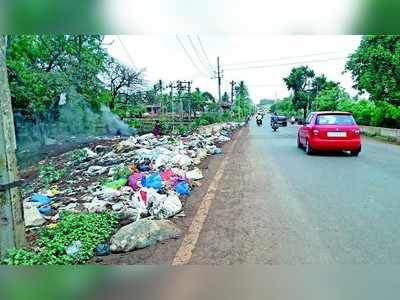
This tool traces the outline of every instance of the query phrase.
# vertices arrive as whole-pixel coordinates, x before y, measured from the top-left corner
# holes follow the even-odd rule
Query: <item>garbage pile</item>
[[[25,227],[37,227],[57,223],[61,212],[88,213],[95,213],[111,210],[115,212],[122,227],[111,239],[111,250],[115,252],[129,251],[143,246],[142,238],[137,242],[132,242],[136,229],[143,233],[156,232],[154,240],[143,244],[150,245],[164,238],[178,237],[179,231],[172,222],[166,220],[182,212],[184,201],[203,177],[202,171],[198,166],[206,156],[223,154],[221,144],[230,140],[231,133],[244,124],[238,123],[225,123],[201,127],[188,136],[164,136],[157,138],[152,134],[133,136],[109,146],[98,145],[92,149],[86,148],[80,149],[82,153],[73,160],[66,154],[54,159],[59,163],[63,162],[69,173],[50,187],[44,188],[38,180],[32,183],[32,190],[24,200]],[[161,224],[167,227],[167,233],[160,231]]]

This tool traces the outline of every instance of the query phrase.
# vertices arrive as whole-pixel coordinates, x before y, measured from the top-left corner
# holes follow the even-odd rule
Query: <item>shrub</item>
[[[57,265],[76,264],[84,262],[88,260],[94,255],[94,251],[97,245],[105,242],[114,231],[118,222],[114,213],[107,212],[99,214],[94,213],[84,214],[65,213],[61,215],[61,221],[53,228],[43,228],[37,241],[37,245],[39,250],[35,251],[22,248],[10,251],[6,256],[3,262],[9,265]],[[80,241],[81,245],[78,252],[74,256],[69,256],[66,252],[66,248],[76,241]]]
[[[46,185],[48,185],[61,179],[66,174],[65,169],[60,169],[62,170],[57,169],[57,167],[50,163],[43,165],[39,168],[39,178],[42,183]]]

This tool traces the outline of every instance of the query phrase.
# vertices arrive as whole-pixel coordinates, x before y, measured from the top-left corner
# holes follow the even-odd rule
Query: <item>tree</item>
[[[196,88],[194,92],[193,91],[191,96],[192,98],[192,103],[191,101],[192,106],[192,110],[194,114],[194,117],[196,117],[196,112],[199,111],[204,111],[204,108],[206,104],[206,98],[199,88]]]
[[[316,76],[313,70],[306,66],[299,67],[293,68],[289,76],[283,79],[288,89],[293,91],[293,95],[292,99],[294,108],[297,109],[303,109],[304,118],[306,119],[307,111],[310,106],[312,94],[311,93],[311,80]]]
[[[98,99],[101,83],[96,76],[104,69],[104,63],[107,55],[102,46],[103,37],[99,35],[20,35],[18,36],[10,36],[10,41],[7,51],[7,63],[13,104],[15,108],[22,109],[29,114],[43,114],[51,109],[58,100],[58,96],[67,90],[70,86],[74,86],[78,93],[86,95],[90,102]]]
[[[351,72],[352,77],[355,82],[354,88],[358,89],[360,93],[368,92],[374,101],[384,101],[396,105],[400,105],[400,36],[394,35],[384,36],[380,35],[374,36],[364,36],[358,48],[350,57],[346,65],[345,70]]]
[[[131,94],[138,90],[137,89],[142,87],[144,83],[143,72],[141,71],[135,71],[123,65],[113,58],[110,57],[107,62],[105,76],[105,82],[110,90],[111,94],[111,98],[109,104],[110,108],[113,109],[116,103],[117,97],[122,94]],[[146,97],[149,101],[149,103],[153,102],[155,95],[153,90],[146,93]]]
[[[332,111],[337,109],[337,106],[340,101],[346,101],[344,100],[350,99],[350,97],[345,91],[343,88],[337,85],[336,86],[330,85],[326,85],[323,90],[318,93],[313,104],[313,109],[317,111]]]

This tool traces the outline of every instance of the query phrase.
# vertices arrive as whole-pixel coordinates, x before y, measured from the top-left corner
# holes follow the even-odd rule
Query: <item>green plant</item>
[[[78,149],[71,151],[69,155],[69,159],[76,165],[86,160],[88,156],[88,154],[86,150],[84,149]]]
[[[180,126],[179,125],[178,130],[179,135],[181,135],[185,136],[189,134],[190,132],[190,128],[186,126]]]
[[[63,177],[64,177],[66,173],[64,169],[59,170],[58,168],[51,163],[47,163],[49,164],[42,165],[39,169],[39,178],[42,183],[46,185],[48,185],[59,180]]]
[[[83,214],[65,213],[61,215],[61,220],[55,228],[44,228],[40,233],[39,238],[36,243],[39,250],[35,251],[22,248],[10,251],[6,256],[3,263],[10,265],[61,265],[82,263],[90,259],[94,254],[95,247],[99,244],[105,242],[114,231],[118,222],[114,213],[110,212],[105,212],[100,214],[93,213]],[[69,256],[66,251],[67,247],[78,240],[81,244],[79,250],[75,255]]]

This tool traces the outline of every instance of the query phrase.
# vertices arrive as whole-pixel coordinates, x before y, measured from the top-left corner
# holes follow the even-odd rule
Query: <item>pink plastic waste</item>
[[[142,177],[146,175],[145,173],[133,173],[133,174],[129,176],[128,180],[128,184],[132,189],[137,190],[141,187],[138,186],[138,182],[142,179]]]
[[[171,169],[167,169],[167,170],[160,172],[160,175],[163,181],[169,181],[172,176],[174,176],[174,174],[172,170]]]

